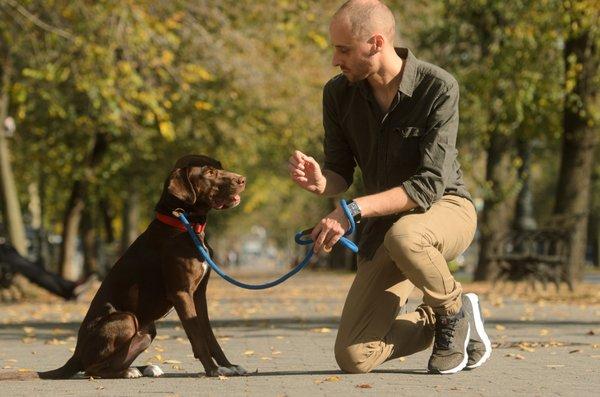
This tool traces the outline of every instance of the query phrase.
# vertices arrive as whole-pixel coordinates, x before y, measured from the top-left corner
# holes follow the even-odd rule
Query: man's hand
[[[313,229],[311,236],[314,242],[314,247],[313,249],[315,253],[319,253],[322,249],[328,253],[331,249],[345,233],[350,226],[349,222],[342,208],[338,206],[335,210],[322,219]]]
[[[326,179],[322,174],[320,166],[314,158],[307,156],[300,151],[296,150],[289,159],[288,169],[292,178],[299,186],[308,191],[321,195],[325,191],[326,183]]]

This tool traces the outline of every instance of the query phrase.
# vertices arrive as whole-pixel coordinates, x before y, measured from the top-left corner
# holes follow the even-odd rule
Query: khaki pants
[[[424,213],[411,213],[400,218],[387,232],[384,241],[371,260],[360,259],[356,276],[346,299],[335,344],[335,357],[341,369],[351,373],[366,373],[387,360],[409,355],[427,349],[432,343],[434,331],[435,314],[455,314],[461,309],[461,284],[455,281],[448,268],[447,261],[454,259],[466,249],[472,241],[476,227],[476,212],[470,200],[456,196],[446,195]],[[398,315],[415,286],[424,293],[423,304],[413,312]]]

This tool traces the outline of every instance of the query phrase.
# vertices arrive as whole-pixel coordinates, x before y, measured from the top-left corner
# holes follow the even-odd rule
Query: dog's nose
[[[235,182],[239,185],[245,185],[246,181],[246,178],[242,176],[240,176]]]

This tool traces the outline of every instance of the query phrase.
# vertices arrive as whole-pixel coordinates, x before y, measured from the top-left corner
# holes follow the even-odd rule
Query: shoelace
[[[456,325],[459,319],[459,316],[454,316],[452,317],[446,316],[437,319],[436,323],[435,332],[435,344],[436,348],[448,350],[453,339],[454,334]]]

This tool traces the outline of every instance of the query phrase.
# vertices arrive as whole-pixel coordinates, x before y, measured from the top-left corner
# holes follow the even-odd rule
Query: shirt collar
[[[397,54],[403,59],[404,63],[404,69],[401,80],[399,86],[399,91],[410,97],[411,97],[417,84],[417,66],[418,60],[408,48],[395,48]]]
[[[418,60],[408,48],[396,47],[395,50],[398,55],[402,58],[404,62],[402,76],[398,89],[399,91],[408,96],[411,97],[417,84],[417,76]],[[370,99],[372,94],[366,78],[358,83],[358,87],[365,97]]]

